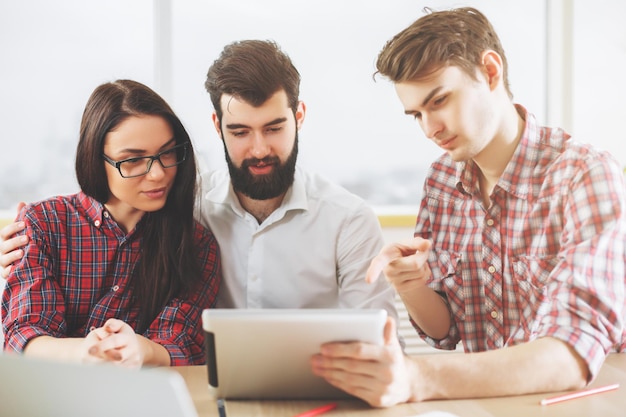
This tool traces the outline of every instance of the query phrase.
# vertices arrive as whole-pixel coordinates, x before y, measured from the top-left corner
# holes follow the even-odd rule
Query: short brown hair
[[[299,96],[300,75],[288,55],[284,53],[274,41],[253,40],[235,41],[225,47],[217,60],[211,65],[208,71],[205,87],[209,94],[218,118],[221,122],[223,112],[220,101],[223,94],[228,94],[238,98],[256,107],[260,106],[264,103],[275,93],[283,89],[287,96],[290,108],[295,112],[298,106]]]
[[[457,66],[471,77],[476,80],[476,67],[481,65],[481,54],[487,50],[492,50],[499,54],[503,63],[503,82],[509,96],[512,97],[508,80],[507,61],[499,38],[491,23],[481,12],[474,8],[467,7],[440,11],[434,11],[425,7],[426,15],[420,18],[387,42],[379,54],[376,65],[378,73],[388,78],[394,83],[420,79],[446,66]]]

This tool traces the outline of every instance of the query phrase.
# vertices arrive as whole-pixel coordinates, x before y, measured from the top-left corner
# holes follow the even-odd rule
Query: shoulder
[[[62,196],[57,196],[42,200],[26,205],[20,215],[21,218],[29,219],[35,221],[37,220],[48,221],[65,217],[66,213],[70,213],[75,211],[79,205],[78,200],[78,194]]]
[[[620,164],[615,157],[607,151],[597,148],[590,144],[579,142],[569,138],[556,143],[550,143],[550,148],[553,153],[552,160],[547,171],[551,174],[563,179],[570,179],[573,183],[588,175],[591,175],[602,181],[617,177],[620,181],[623,177],[623,171]]]
[[[309,222],[314,223],[316,228],[323,230],[328,234],[342,235],[354,240],[361,236],[367,239],[375,237],[383,238],[378,218],[372,207],[367,204],[364,199],[322,176],[311,172],[300,171],[300,178],[304,181],[307,195],[307,210],[303,215]]]
[[[214,170],[206,171],[200,174],[199,179],[199,188],[203,194],[217,187],[226,184],[227,186],[230,182],[230,177],[228,171],[225,169]]]
[[[298,174],[300,178],[303,182],[308,200],[317,202],[320,204],[326,204],[341,209],[345,209],[349,210],[366,205],[365,201],[357,195],[349,191],[345,188],[337,183],[331,181],[327,178],[319,174],[299,169]]]
[[[204,226],[194,219],[194,245],[200,265],[204,265],[204,269],[208,267],[211,269],[220,264],[220,250],[218,242],[215,236],[210,229]]]
[[[204,246],[206,246],[208,251],[210,246],[217,246],[217,241],[211,229],[206,227],[196,220],[194,220],[194,240],[196,245],[201,247],[205,250]]]
[[[28,234],[32,237],[36,235],[45,235],[53,237],[56,239],[67,235],[69,230],[76,226],[82,225],[85,218],[85,213],[81,206],[79,193],[74,195],[58,196],[35,202],[24,207],[18,218],[24,221],[26,225]]]
[[[210,229],[202,224],[196,220],[194,220],[194,235],[196,241],[201,241],[205,242],[215,240],[215,237]]]

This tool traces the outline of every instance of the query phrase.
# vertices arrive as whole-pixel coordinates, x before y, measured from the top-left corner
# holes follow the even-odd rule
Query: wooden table
[[[559,393],[526,395],[522,396],[482,399],[431,401],[419,403],[403,404],[384,409],[376,409],[359,400],[337,400],[338,408],[325,413],[320,417],[408,417],[435,410],[446,411],[460,417],[533,417],[537,416],[564,417],[624,417],[626,413],[626,353],[609,355],[598,377],[590,387],[621,383],[618,390],[599,394],[547,406],[540,406],[540,400]],[[292,417],[297,414],[330,402],[322,401],[241,401],[227,400],[226,405],[226,417],[249,417],[253,416]],[[172,367],[184,377],[200,417],[214,416],[219,417],[216,400],[209,393],[206,366]]]

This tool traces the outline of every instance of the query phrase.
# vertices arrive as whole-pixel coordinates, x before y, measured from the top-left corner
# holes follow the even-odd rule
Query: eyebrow
[[[435,88],[426,96],[421,105],[426,106],[431,99],[440,92],[443,88],[444,87],[440,86]],[[416,113],[416,111],[414,110],[405,110],[404,114],[410,115]]]
[[[142,149],[128,148],[124,148],[126,149],[121,149],[116,153],[121,154],[125,153],[138,155],[146,153],[146,150]],[[175,138],[173,136],[171,139],[160,147],[159,150],[163,150],[173,143],[171,142],[175,142]]]
[[[263,127],[266,127],[286,122],[288,118],[284,117],[280,117],[273,120],[263,125]],[[233,123],[231,124],[227,124],[226,127],[227,129],[231,129],[252,128],[248,125],[247,125],[240,123]]]

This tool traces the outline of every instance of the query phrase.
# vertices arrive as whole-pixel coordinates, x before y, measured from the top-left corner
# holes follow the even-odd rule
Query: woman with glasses
[[[193,220],[197,171],[193,148],[186,130],[166,102],[148,87],[130,80],[119,80],[97,87],[87,102],[82,119],[76,157],[76,172],[81,191],[73,195],[56,197],[27,206],[19,215],[29,239],[24,255],[8,276],[2,300],[2,320],[5,336],[4,349],[29,356],[92,363],[110,362],[124,366],[200,364],[204,362],[203,335],[200,323],[202,309],[214,307],[221,277],[218,245],[212,233]]]

